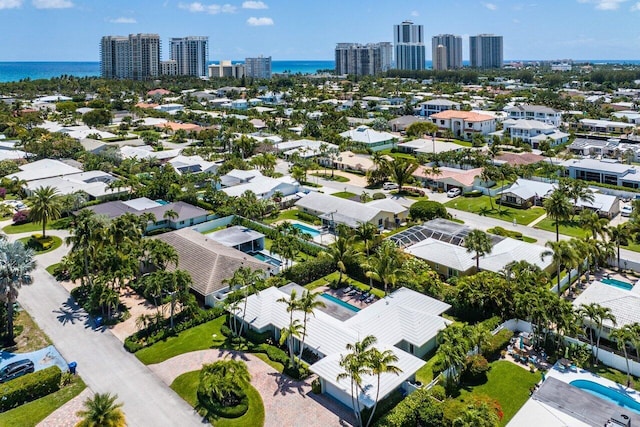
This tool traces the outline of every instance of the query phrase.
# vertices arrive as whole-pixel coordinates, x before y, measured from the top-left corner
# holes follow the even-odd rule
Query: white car
[[[621,216],[628,217],[632,215],[633,210],[632,206],[626,205],[620,209]]]
[[[385,182],[383,185],[383,190],[394,190],[399,188],[398,184],[391,182]]]
[[[447,197],[452,198],[459,196],[461,193],[461,189],[459,188],[452,188],[446,192],[447,196]]]

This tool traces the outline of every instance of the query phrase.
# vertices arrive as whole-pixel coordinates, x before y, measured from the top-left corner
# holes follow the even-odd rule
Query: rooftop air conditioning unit
[[[631,427],[631,421],[630,417],[624,414],[615,414],[610,418],[610,422],[612,426],[619,427]]]

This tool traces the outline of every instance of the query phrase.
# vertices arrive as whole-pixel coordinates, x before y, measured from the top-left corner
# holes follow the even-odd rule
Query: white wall
[[[599,348],[598,353],[598,360],[604,364],[625,373],[627,372],[626,362],[624,357]],[[565,337],[565,342],[584,346],[592,350],[595,355],[596,349],[589,344],[570,337]],[[629,362],[629,368],[632,375],[636,376],[640,376],[640,363],[634,361],[630,359]]]

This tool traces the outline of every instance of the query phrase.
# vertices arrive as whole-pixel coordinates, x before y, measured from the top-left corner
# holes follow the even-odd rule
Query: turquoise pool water
[[[613,286],[621,289],[630,290],[633,288],[633,285],[629,283],[617,280],[618,279],[602,279],[601,282],[611,286]]]
[[[570,382],[571,385],[581,389],[595,396],[613,403],[619,406],[624,407],[640,414],[640,403],[625,394],[619,392],[608,387],[602,385],[598,383],[586,380],[575,380]]]
[[[293,227],[298,229],[302,232],[307,234],[314,238],[320,235],[322,233],[316,229],[307,226],[303,224],[295,223],[294,222]]]
[[[158,200],[155,200],[155,202],[161,205],[166,205],[170,203],[170,202],[160,199],[156,199]]]
[[[282,263],[281,262],[281,261],[273,257],[266,255],[262,253],[256,253],[252,255],[253,257],[259,260],[267,263],[274,266],[280,267]]]
[[[337,304],[350,310],[354,312],[358,312],[361,310],[360,309],[352,305],[345,302],[340,299],[335,297],[330,294],[324,293],[320,296],[322,297]]]

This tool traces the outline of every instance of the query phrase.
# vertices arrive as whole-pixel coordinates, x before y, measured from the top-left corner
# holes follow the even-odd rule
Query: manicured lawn
[[[589,235],[590,231],[586,230],[579,225],[577,221],[563,221],[560,225],[559,230],[561,234],[573,237],[583,238]],[[550,218],[545,218],[533,227],[537,228],[555,233],[556,232],[554,221]]]
[[[253,386],[249,385],[245,390],[249,401],[249,409],[243,416],[234,419],[216,418],[209,418],[210,422],[217,427],[233,427],[256,426],[263,426],[265,417],[264,406],[260,394]],[[200,371],[192,371],[181,375],[175,379],[170,387],[188,403],[195,408],[197,404],[197,390],[199,383],[199,375]]]
[[[518,209],[505,206],[500,207],[494,199],[493,204],[493,210],[488,196],[484,195],[479,197],[459,197],[444,204],[446,207],[465,211],[506,221],[511,222],[515,219],[517,224],[526,225],[530,223],[545,213],[544,209],[540,207],[534,207],[527,209]]]
[[[79,376],[75,376],[72,384],[71,384],[54,393],[5,412],[0,414],[0,425],[6,427],[31,427],[35,426],[54,411],[79,394],[85,389],[86,385]]]
[[[3,231],[7,234],[15,234],[29,232],[42,232],[42,223],[36,223],[30,222],[25,224],[15,225],[9,225],[3,228]],[[69,218],[64,218],[49,223],[46,229],[65,229],[69,227],[71,219]]]
[[[621,247],[631,251],[638,252],[640,252],[640,244],[632,242],[629,242],[631,243],[627,246],[621,246]]]
[[[419,369],[416,373],[416,380],[421,382],[424,386],[428,384],[434,379],[433,367],[437,360],[436,356],[432,356],[423,367]]]
[[[56,236],[47,236],[48,239],[51,239],[52,243],[47,249],[40,250],[36,250],[34,249],[35,254],[37,255],[47,253],[52,251],[58,248],[62,245],[62,239]],[[31,239],[31,237],[25,237],[17,240],[21,242],[26,246],[28,246],[29,242]]]
[[[159,363],[181,354],[194,351],[220,347],[226,340],[225,336],[221,333],[220,328],[226,320],[226,316],[222,316],[213,320],[182,332],[175,336],[159,342],[149,347],[142,349],[135,353],[136,357],[144,364],[152,364]]]
[[[505,426],[509,421],[530,397],[529,391],[534,385],[540,381],[541,375],[539,372],[533,373],[513,363],[505,361],[498,361],[491,363],[491,368],[487,376],[487,382],[478,386],[466,387],[460,390],[459,400],[463,401],[472,394],[483,394],[495,399],[499,402],[502,408],[504,415],[500,425]]]
[[[51,345],[52,343],[48,336],[43,332],[33,320],[26,310],[19,310],[16,315],[14,324],[15,340],[15,345],[2,349],[14,353],[26,353],[38,350]]]
[[[54,275],[55,270],[58,266],[61,263],[56,263],[51,265],[47,267],[46,266],[46,270],[49,274]]]
[[[313,173],[310,175],[317,177],[327,180],[339,182],[343,183],[351,181],[348,178],[340,175],[334,174],[332,178],[331,173],[326,174],[322,173]]]
[[[333,196],[342,198],[346,199],[350,199],[358,195],[356,194],[351,192],[345,191],[341,191],[343,192],[338,192],[331,194]]]
[[[298,209],[288,209],[290,210],[281,211],[277,216],[272,218],[270,217],[263,220],[266,224],[271,224],[275,222],[285,220],[290,220],[288,221],[294,220],[311,224],[305,219],[298,218]]]
[[[596,374],[600,376],[620,384],[625,385],[627,381],[627,376],[625,372],[617,370],[613,368],[601,364],[597,366],[590,365],[586,367],[587,370]],[[640,392],[640,378],[632,376],[632,383],[634,389]]]

